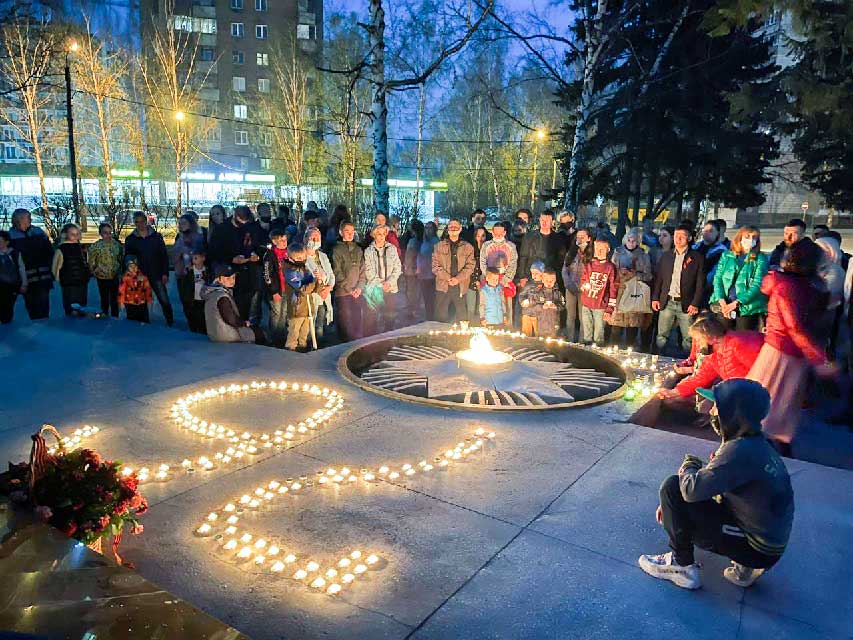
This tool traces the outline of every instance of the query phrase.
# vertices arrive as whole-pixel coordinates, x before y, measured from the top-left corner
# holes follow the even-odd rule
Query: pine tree
[[[786,70],[783,77],[784,88],[789,97],[788,116],[783,129],[792,136],[794,153],[802,163],[801,175],[805,183],[823,196],[829,205],[846,210],[853,209],[853,97],[853,42],[850,35],[853,31],[853,3],[826,0],[801,4],[795,15],[795,27],[806,39],[790,41],[798,62]]]

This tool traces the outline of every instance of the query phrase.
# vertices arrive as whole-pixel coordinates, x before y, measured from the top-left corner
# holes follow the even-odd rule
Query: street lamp
[[[535,210],[536,189],[539,143],[545,139],[546,135],[546,131],[540,128],[535,131],[534,146],[534,153],[533,168],[531,190],[531,210]]]
[[[68,45],[65,56],[65,63],[64,72],[66,88],[66,114],[68,134],[68,149],[72,186],[72,201],[75,223],[80,224],[81,220],[78,187],[78,180],[74,134],[72,103],[72,96],[71,73],[69,59],[69,55],[77,52],[79,48],[78,42],[72,40]],[[82,225],[83,230],[86,230],[85,218]]]

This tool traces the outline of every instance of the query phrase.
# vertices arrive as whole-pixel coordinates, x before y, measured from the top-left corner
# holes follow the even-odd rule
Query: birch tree
[[[135,128],[134,115],[127,101],[126,82],[130,62],[120,49],[105,50],[105,43],[92,34],[88,17],[84,20],[86,29],[74,58],[76,87],[82,95],[81,139],[90,138],[96,148],[96,153],[103,168],[108,217],[115,226],[116,195],[112,174],[114,163],[113,154],[114,140],[123,140],[132,135]]]
[[[154,24],[149,40],[149,55],[140,58],[139,65],[142,81],[145,91],[151,119],[170,151],[176,183],[176,199],[175,214],[178,218],[182,212],[183,189],[182,176],[199,150],[194,141],[205,139],[207,130],[212,126],[212,120],[201,113],[201,100],[200,95],[212,67],[202,74],[197,68],[199,47],[196,34],[188,32],[176,23],[173,0],[167,0],[162,21]]]
[[[454,37],[448,38],[449,43],[438,52],[418,74],[392,78],[386,75],[386,21],[385,0],[369,0],[368,22],[359,24],[367,33],[369,45],[369,54],[352,69],[325,69],[329,72],[347,74],[357,70],[364,70],[371,87],[371,98],[370,119],[373,148],[373,206],[376,211],[388,212],[389,206],[388,171],[388,139],[387,124],[388,114],[387,99],[389,92],[400,91],[421,86],[447,61],[464,48],[489,15],[495,0],[484,0],[486,6],[480,7],[466,0],[461,0],[443,3],[441,12],[424,18],[441,22],[447,33],[455,33]]]
[[[0,118],[17,133],[16,139],[11,141],[22,154],[32,158],[38,175],[41,205],[45,219],[49,216],[49,205],[45,183],[46,138],[51,134],[51,111],[57,97],[50,88],[43,85],[59,43],[58,35],[44,24],[23,20],[6,24],[0,33],[2,52],[0,56],[0,78],[5,86],[0,98]]]

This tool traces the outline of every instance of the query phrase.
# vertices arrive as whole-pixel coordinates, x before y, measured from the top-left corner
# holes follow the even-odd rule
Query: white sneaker
[[[702,586],[699,567],[696,563],[686,566],[681,566],[675,563],[672,551],[659,555],[641,555],[638,561],[640,567],[648,574],[659,579],[669,580],[681,588],[696,590]]]
[[[736,562],[732,561],[732,565],[724,569],[723,576],[730,582],[740,587],[750,587],[765,573],[766,569],[755,569],[747,567]]]

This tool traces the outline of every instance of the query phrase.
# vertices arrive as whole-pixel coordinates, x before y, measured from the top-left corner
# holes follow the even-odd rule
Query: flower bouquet
[[[31,505],[39,518],[55,526],[68,536],[98,550],[102,539],[110,535],[114,537],[113,552],[117,549],[125,524],[131,525],[131,533],[140,534],[143,529],[137,518],[148,510],[147,500],[138,492],[138,480],[134,474],[123,475],[120,463],[102,460],[98,453],[89,449],[65,452],[61,444],[55,454],[47,453],[42,434],[46,429],[59,437],[52,427],[47,426],[33,437],[34,443],[30,463],[10,464],[7,472],[0,475],[0,494],[7,494],[14,503]]]

